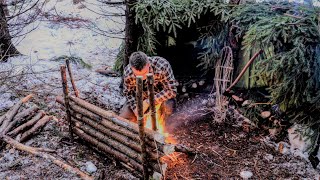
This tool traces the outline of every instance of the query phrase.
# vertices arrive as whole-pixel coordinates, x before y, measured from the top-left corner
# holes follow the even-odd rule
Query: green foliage
[[[156,53],[156,44],[158,43],[155,37],[156,32],[165,32],[173,38],[177,38],[178,34],[178,30],[184,28],[189,28],[191,25],[196,23],[201,17],[203,15],[210,11],[212,4],[218,2],[213,0],[198,0],[200,1],[186,0],[182,1],[178,0],[169,0],[165,1],[159,0],[141,0],[135,5],[136,19],[136,24],[138,24],[142,27],[143,31],[142,35],[139,39],[138,49],[147,53],[155,55]]]
[[[118,54],[117,55],[115,63],[113,67],[113,70],[117,72],[122,75],[123,74],[123,70],[122,69],[124,68],[122,68],[124,60],[125,46],[123,42],[120,46],[120,50]]]
[[[70,56],[62,55],[64,56],[55,57],[50,60],[54,61],[63,62],[67,60],[68,58],[70,62],[71,63],[76,64],[82,66],[84,68],[92,69],[91,68],[93,67],[90,64],[86,63],[83,59],[79,57]]]
[[[173,38],[179,37],[179,29],[184,28],[188,28],[194,25],[205,15],[209,15],[215,17],[213,22],[208,22],[207,26],[199,28],[201,35],[197,43],[203,47],[203,52],[199,54],[199,58],[202,62],[198,65],[207,71],[212,68],[219,56],[221,49],[229,43],[231,33],[234,39],[239,42],[246,58],[251,57],[255,53],[262,49],[264,53],[256,59],[252,73],[256,83],[268,87],[271,95],[271,102],[274,104],[279,104],[280,109],[290,115],[289,118],[294,122],[307,124],[315,129],[320,126],[320,101],[319,97],[320,85],[320,37],[319,30],[320,12],[319,8],[313,7],[307,7],[286,2],[278,2],[249,3],[238,5],[232,5],[224,3],[218,0],[198,0],[200,1],[188,0],[183,1],[177,0],[140,0],[135,6],[136,14],[136,23],[140,25],[143,29],[143,34],[139,40],[139,50],[145,51],[149,54],[156,54],[156,47],[157,41],[155,37],[157,32],[165,32]]]

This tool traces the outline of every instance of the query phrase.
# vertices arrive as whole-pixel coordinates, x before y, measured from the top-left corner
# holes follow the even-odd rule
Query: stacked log
[[[22,142],[28,139],[34,135],[35,134],[50,121],[51,117],[46,115],[44,111],[40,110],[39,111],[39,107],[35,105],[29,108],[25,109],[22,108],[23,105],[31,99],[33,95],[31,94],[22,99],[18,102],[9,110],[2,116],[0,118],[0,134],[3,135],[7,135],[13,138],[15,138],[19,141]]]
[[[140,144],[139,131],[138,125],[120,117],[112,112],[104,110],[81,99],[70,95],[68,98],[70,100],[69,104],[71,115],[73,132],[82,139],[95,147],[120,161],[124,166],[130,170],[133,169],[140,173],[141,177],[143,172],[143,164],[142,166],[143,159],[141,155],[142,149]],[[165,137],[157,132],[144,128],[148,162],[148,171],[153,177],[161,175],[164,176],[166,169],[166,164],[160,162],[159,160],[162,156],[176,152],[185,152],[189,153],[193,151],[181,145],[165,144]],[[64,106],[64,98],[60,97],[57,97],[56,101]]]

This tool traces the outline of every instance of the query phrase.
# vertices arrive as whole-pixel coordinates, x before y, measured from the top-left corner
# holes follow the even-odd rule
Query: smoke
[[[202,120],[203,120],[213,115],[214,112],[213,109],[215,103],[213,97],[209,97],[209,95],[203,95],[198,97],[191,99],[186,102],[179,104],[175,111],[166,121],[166,130],[170,133],[174,132],[178,127]]]

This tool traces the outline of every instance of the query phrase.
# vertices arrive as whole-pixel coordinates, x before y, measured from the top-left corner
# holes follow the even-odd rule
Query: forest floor
[[[102,66],[112,66],[122,40],[118,39],[107,38],[92,31],[67,22],[50,21],[46,19],[40,19],[38,28],[22,38],[16,46],[26,56],[13,57],[6,63],[2,63],[0,67],[0,79],[9,79],[0,88],[0,116],[21,98],[30,93],[35,93],[36,97],[31,101],[49,114],[55,116],[56,120],[50,121],[40,133],[24,143],[30,146],[48,148],[55,150],[54,156],[61,158],[71,165],[80,169],[97,178],[106,179],[137,179],[105,154],[104,155],[91,149],[78,141],[71,143],[68,139],[66,123],[64,117],[64,112],[59,104],[55,102],[55,97],[62,94],[59,66],[65,62],[54,60],[60,56],[81,57],[85,63],[91,64],[92,68],[86,68],[77,62],[72,62],[72,68],[77,86],[81,93],[81,98],[106,109],[118,112],[125,100],[119,89],[120,77],[106,77],[93,71]],[[207,100],[207,96],[191,99],[179,105],[177,113],[168,121],[168,129],[178,142],[198,150],[195,155],[189,156],[178,154],[166,160],[168,164],[167,179],[238,179],[252,174],[252,179],[319,179],[320,168],[313,169],[310,163],[300,154],[290,150],[289,140],[284,140],[286,151],[281,153],[278,150],[278,144],[270,140],[269,134],[258,129],[248,132],[244,131],[236,119],[229,119],[220,124],[215,122],[212,116],[207,116],[199,118],[189,117],[193,110],[203,106],[202,101]],[[8,145],[0,151],[0,179],[79,179],[75,175],[41,158],[17,150]],[[95,22],[99,25],[105,25],[105,19],[87,10],[80,4],[75,5],[70,1],[65,0],[53,1],[47,0],[47,11],[53,13],[58,12],[62,17],[71,15]]]
[[[168,165],[168,169],[166,175],[166,179],[235,179],[252,176],[251,179],[318,179],[319,175],[320,169],[313,169],[310,163],[305,159],[290,152],[290,146],[285,139],[282,143],[288,151],[280,153],[277,143],[271,141],[269,135],[262,130],[256,129],[249,132],[243,130],[238,121],[234,119],[227,119],[222,123],[215,122],[211,116],[206,116],[195,118],[187,118],[181,117],[182,114],[187,115],[186,111],[191,112],[191,109],[201,108],[202,104],[198,103],[204,100],[200,99],[190,100],[185,107],[180,106],[177,111],[167,123],[168,129],[170,133],[179,143],[195,149],[197,153],[189,156],[182,153],[178,153],[164,159]],[[71,165],[80,169],[97,178],[104,179],[137,179],[106,154],[102,154],[94,150],[77,140],[72,144],[68,139],[67,124],[63,117],[64,113],[59,104],[56,103],[52,108],[56,111],[55,114],[58,120],[50,122],[39,134],[28,140],[25,144],[30,146],[48,148],[55,150],[54,156],[61,158]],[[43,159],[20,151],[13,148],[8,145],[0,152],[0,179],[7,179],[78,179],[77,176]],[[88,164],[93,164],[95,170],[90,171],[91,166]],[[44,102],[37,102],[35,99],[32,103],[38,104]],[[89,100],[93,103],[95,99]],[[100,106],[105,108],[108,106]]]

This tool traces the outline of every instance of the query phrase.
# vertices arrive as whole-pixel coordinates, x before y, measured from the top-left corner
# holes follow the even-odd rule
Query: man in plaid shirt
[[[167,60],[161,57],[148,57],[145,53],[141,52],[134,52],[129,59],[129,65],[125,67],[124,72],[124,94],[126,97],[127,101],[120,112],[120,116],[135,122],[137,121],[136,96],[136,76],[143,76],[143,103],[144,113],[149,109],[148,95],[146,77],[147,73],[152,73],[154,76],[155,103],[155,105],[161,105],[160,109],[165,113],[166,117],[172,113],[175,103],[175,99],[177,92],[176,83],[171,66]]]

